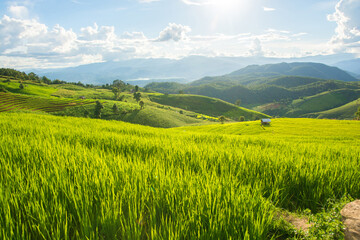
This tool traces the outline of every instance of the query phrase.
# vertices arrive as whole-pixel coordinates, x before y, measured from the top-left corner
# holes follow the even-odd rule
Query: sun
[[[246,7],[249,1],[247,0],[209,0],[208,2],[211,7],[218,10],[218,11],[225,12],[231,12],[236,11],[242,8]]]

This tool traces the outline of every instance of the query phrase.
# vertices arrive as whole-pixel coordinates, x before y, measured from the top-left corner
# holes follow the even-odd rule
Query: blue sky
[[[216,56],[255,56],[278,57],[298,57],[324,54],[353,53],[356,58],[360,55],[360,0],[290,0],[100,0],[1,0],[0,5],[0,66],[17,68],[41,68],[71,66],[95,62],[110,61],[135,58],[179,58],[191,55]]]

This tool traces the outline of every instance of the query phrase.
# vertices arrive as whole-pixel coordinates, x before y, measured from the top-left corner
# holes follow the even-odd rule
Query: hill
[[[351,73],[355,73],[358,77],[359,80],[360,78],[359,79],[360,73],[360,58],[355,59],[349,60],[339,62],[334,65],[336,66],[347,71]]]
[[[360,98],[358,99],[353,101],[339,107],[324,111],[307,114],[303,115],[306,117],[316,118],[323,119],[334,119],[338,118],[345,119],[352,119],[356,116],[354,114],[360,106]]]
[[[314,120],[310,119],[273,119],[271,126],[262,128],[258,122],[250,122],[169,129],[159,129],[115,121],[18,113],[0,113],[0,160],[2,168],[0,180],[0,222],[0,236],[5,239],[157,239],[277,239],[316,238],[321,231],[321,238],[330,240],[333,235],[341,236],[343,227],[339,211],[345,203],[360,197],[359,141],[359,121]],[[304,208],[308,218],[314,220],[314,226],[306,235],[286,222],[286,215],[305,217]],[[335,219],[329,222],[323,219]]]
[[[151,100],[162,94],[146,93],[144,89],[140,89],[141,93],[141,101],[145,104],[142,108],[136,100],[135,100],[132,93],[134,86],[124,84],[121,95],[121,99],[115,100],[111,85],[101,86],[86,86],[80,83],[74,84],[63,82],[59,84],[55,84],[50,81],[51,85],[43,83],[39,77],[29,80],[27,75],[11,70],[11,78],[8,76],[0,77],[0,87],[3,92],[0,96],[0,111],[30,110],[31,111],[43,111],[48,112],[54,115],[65,116],[87,117],[94,118],[100,117],[95,112],[96,106],[95,102],[99,101],[102,107],[100,116],[102,119],[123,121],[145,125],[168,128],[196,124],[207,124],[218,122],[218,117],[224,112],[213,112],[209,115],[207,109],[212,108],[218,108],[213,106],[214,102],[221,101],[223,106],[232,105],[217,99],[211,99],[211,101],[202,102],[203,108],[192,108],[191,105],[200,105],[195,101],[200,101],[202,97],[193,96],[193,102],[187,101],[188,106],[178,106],[166,101],[158,102]],[[226,116],[230,119],[238,120],[240,116],[246,116],[248,120],[265,115],[250,110],[237,108],[235,105],[227,108]],[[17,79],[12,76],[21,76],[22,79]]]
[[[354,78],[347,73],[337,68],[315,63],[283,63],[279,64],[271,64],[259,66],[249,66],[238,71],[227,75],[215,77],[206,77],[188,84],[168,83],[155,83],[147,85],[146,88],[165,93],[173,93],[180,92],[218,98],[231,103],[241,100],[241,106],[273,116],[299,117],[312,111],[324,111],[329,110],[350,102],[358,98],[357,90],[360,89],[359,81],[352,82],[337,80],[332,80],[314,77],[282,75],[283,74],[297,74],[319,76],[330,78],[338,77],[344,80],[354,80]],[[323,104],[314,101],[315,106],[310,104],[296,110],[293,109],[299,107],[295,104],[305,98],[332,91],[342,90],[347,91],[348,96],[344,98],[339,95],[333,95],[331,96],[341,98],[337,100],[332,99],[327,105],[325,110]],[[348,102],[343,102],[346,98]],[[340,119],[344,115],[339,115]],[[313,69],[311,72],[309,68]]]
[[[352,76],[348,73],[338,68],[319,63],[305,62],[299,62],[287,63],[282,63],[275,64],[257,65],[250,65],[246,67],[226,75],[215,77],[206,77],[191,83],[193,86],[204,84],[214,83],[222,81],[223,82],[233,82],[233,83],[246,85],[251,84],[256,84],[263,83],[271,79],[277,78],[283,76],[295,76],[317,78],[330,80],[353,81],[358,81],[358,79]]]
[[[296,76],[310,77],[333,80],[350,81],[356,81],[358,80],[346,72],[336,67],[332,67],[324,64],[319,63],[307,62],[309,63],[301,62],[294,62],[292,63],[281,63],[277,64],[257,65],[252,65],[231,73],[228,75],[233,76],[239,76],[249,74],[261,74],[265,76],[283,75]]]
[[[262,118],[270,116],[263,114],[240,107],[229,103],[222,100],[203,96],[195,95],[186,95],[182,94],[170,95],[160,95],[149,95],[150,100],[158,103],[167,105],[199,113],[205,114],[210,116],[217,117],[223,115],[234,120],[238,120],[241,115],[247,120],[253,120]]]

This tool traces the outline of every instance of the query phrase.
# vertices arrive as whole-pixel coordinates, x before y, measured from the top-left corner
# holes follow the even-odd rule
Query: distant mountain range
[[[199,80],[187,84],[173,83],[153,83],[146,86],[148,88],[155,91],[166,93],[184,93],[195,94],[218,98],[233,103],[240,100],[242,106],[274,116],[298,117],[311,116],[326,116],[317,112],[322,112],[337,108],[339,110],[331,112],[342,118],[351,118],[351,111],[356,112],[357,101],[360,97],[360,81],[341,69],[317,63],[296,63],[288,63],[257,65],[252,65],[230,73],[225,75],[214,77],[205,77]],[[343,108],[340,107],[354,101],[356,102]],[[340,108],[341,111],[346,109],[347,113],[345,114],[339,111]]]
[[[76,82],[80,81],[84,83],[95,84],[101,85],[107,83],[111,83],[113,80],[118,79],[141,86],[143,86],[151,82],[174,81],[184,83],[199,79],[206,76],[217,76],[226,74],[252,64],[272,64],[282,62],[319,62],[336,66],[339,61],[341,66],[350,66],[353,61],[343,62],[346,60],[353,59],[353,55],[349,54],[340,54],[342,55],[321,56],[317,56],[301,58],[284,58],[246,57],[214,57],[192,56],[177,60],[173,59],[136,59],[89,64],[75,67],[55,69],[28,69],[24,72],[34,72],[40,76],[44,75],[51,79],[58,79],[70,82]],[[356,74],[360,74],[360,70],[349,67]]]
[[[355,59],[349,60],[339,62],[334,65],[336,66],[355,75],[356,77],[360,79],[360,58]]]
[[[330,80],[353,81],[358,81],[358,79],[346,72],[336,67],[332,67],[321,63],[301,62],[287,63],[282,63],[275,64],[257,65],[251,65],[226,75],[215,77],[206,77],[202,79],[192,82],[191,85],[198,85],[210,83],[223,82],[232,82],[235,84],[241,84],[245,85],[250,84],[259,84],[268,81],[269,78],[277,78],[283,76],[296,76],[318,78]]]

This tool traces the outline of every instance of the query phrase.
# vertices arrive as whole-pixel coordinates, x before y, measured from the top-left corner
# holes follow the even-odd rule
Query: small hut
[[[271,121],[271,119],[267,118],[263,119],[261,119],[261,124],[264,125],[270,125]]]

